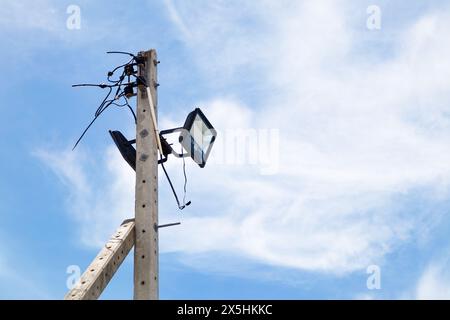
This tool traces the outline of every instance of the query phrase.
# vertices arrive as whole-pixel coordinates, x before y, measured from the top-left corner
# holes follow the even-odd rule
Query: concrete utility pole
[[[136,139],[128,140],[118,131],[110,131],[111,136],[125,160],[136,172],[135,190],[135,217],[124,221],[87,269],[72,289],[66,294],[65,299],[72,300],[89,300],[99,298],[105,288],[134,245],[134,300],[157,300],[159,296],[159,256],[158,229],[177,225],[181,222],[158,225],[158,164],[166,161],[169,154],[173,154],[177,158],[191,157],[202,169],[205,165],[207,158],[217,135],[216,131],[199,107],[188,114],[185,123],[182,127],[162,131],[162,135],[180,132],[179,142],[187,153],[177,154],[161,136],[158,129],[157,114],[157,90],[158,86],[157,75],[157,67],[159,63],[156,51],[152,49],[135,55],[124,52],[110,52],[130,55],[134,58],[127,64],[117,67],[114,71],[123,68],[122,76],[119,81],[113,81],[109,79],[114,72],[108,72],[108,80],[112,85],[101,85],[83,84],[75,86],[95,86],[103,88],[109,88],[118,87],[117,98],[137,96],[136,118]],[[190,202],[181,205],[175,190],[166,171],[163,167],[180,210],[187,206]],[[129,83],[123,84],[126,75]],[[136,78],[136,82],[130,82],[131,77]],[[138,87],[136,95],[134,92],[136,86]],[[126,86],[122,92],[121,86]],[[136,143],[136,150],[132,145]]]
[[[135,210],[135,219],[125,220],[80,278],[78,282],[65,296],[65,300],[91,300],[99,298],[101,294],[133,246],[135,246],[134,257],[134,300],[155,300],[159,298],[158,285],[159,281],[158,262],[158,150],[161,146],[156,128],[157,124],[157,55],[154,49],[138,54],[145,58],[145,65],[139,65],[138,75],[145,78],[147,86],[139,85],[137,95],[136,161]]]
[[[143,85],[139,87],[137,95],[136,162],[136,178],[135,221],[136,237],[134,259],[134,299],[141,300],[157,300],[159,295],[158,249],[158,139],[152,116],[151,104],[154,108],[154,115],[157,116],[157,55],[155,49],[140,54],[145,57],[146,63],[139,68],[138,74],[146,79],[149,91]],[[148,96],[147,92],[151,92],[151,97]],[[154,99],[152,103],[147,99]]]

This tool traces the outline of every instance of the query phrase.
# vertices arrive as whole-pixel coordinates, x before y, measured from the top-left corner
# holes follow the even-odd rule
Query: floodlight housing
[[[202,168],[204,167],[208,158],[217,135],[217,132],[203,113],[200,108],[196,108],[195,110],[188,114],[182,130],[179,137],[179,141],[180,143],[191,158]]]
[[[129,165],[135,170],[136,170],[136,149],[131,145],[136,142],[134,141],[136,140],[128,141],[128,139],[119,131],[112,131],[110,130],[109,132],[113,140],[120,152],[122,156]]]

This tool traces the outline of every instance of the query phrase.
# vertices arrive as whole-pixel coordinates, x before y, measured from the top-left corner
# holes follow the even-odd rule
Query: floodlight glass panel
[[[180,141],[183,147],[191,157],[200,167],[204,167],[217,134],[216,131],[208,120],[199,108],[198,108],[189,114],[186,120],[183,131],[180,136]]]

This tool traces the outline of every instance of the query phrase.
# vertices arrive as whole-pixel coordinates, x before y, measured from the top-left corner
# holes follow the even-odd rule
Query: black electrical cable
[[[110,85],[102,83],[103,84],[80,84],[72,85],[72,87],[99,87],[103,89],[104,88],[111,88],[115,86],[116,85]]]
[[[111,104],[120,107],[127,107],[130,111],[134,119],[135,123],[137,123],[137,118],[135,113],[133,109],[129,103],[127,98],[123,92],[119,97],[120,98],[124,98],[126,103],[120,104],[114,102]]]
[[[79,84],[71,86],[73,87],[98,87],[103,89],[108,88],[109,90],[106,96],[101,103],[94,114],[94,118],[85,129],[75,144],[72,150],[74,150],[87,132],[99,116],[111,105],[121,107],[127,106],[133,116],[135,123],[137,123],[137,118],[135,113],[133,109],[129,104],[125,94],[122,89],[122,86],[132,85],[136,85],[136,83],[130,83],[130,77],[128,74],[128,83],[124,84],[123,82],[127,75],[125,70],[128,66],[133,65],[137,65],[137,63],[132,63],[137,60],[136,56],[130,53],[124,52],[117,52],[113,51],[107,53],[115,53],[126,54],[132,56],[132,59],[126,63],[119,66],[108,72],[107,80],[112,84],[107,84],[103,83],[99,84]],[[121,75],[118,80],[114,80],[110,79],[116,71],[120,69],[120,68],[124,69]],[[108,100],[114,87],[118,87],[115,92],[114,99]],[[122,98],[126,99],[124,104],[115,103]]]
[[[185,202],[186,195],[187,191],[186,192],[187,186],[187,180],[186,169],[185,158],[184,156],[182,157],[183,165],[184,183],[184,191],[183,200],[183,204],[187,204],[185,205],[187,206],[191,204],[191,201],[188,201],[188,203]],[[181,145],[181,150],[180,154],[183,154],[183,148]]]
[[[85,129],[75,144],[72,150],[73,151],[77,146],[86,133],[98,117],[101,113],[103,111],[99,112],[99,111],[105,103],[110,95],[112,91],[112,87],[109,87],[109,91],[108,93],[102,102],[100,106],[97,110],[95,115],[94,118]]]
[[[133,59],[134,59],[138,58],[133,54],[128,52],[118,51],[109,51],[105,53],[110,54],[121,54],[128,55],[133,57]]]
[[[181,206],[177,195],[173,185],[169,176],[167,172],[163,162],[161,162],[161,167],[162,165],[163,170],[171,188],[174,196],[176,200],[178,206],[180,210],[183,210],[184,208],[184,206]]]
[[[130,61],[113,69],[113,70],[108,72],[108,76],[107,78],[109,82],[113,83],[117,83],[121,81],[122,81],[125,76],[125,72],[124,70],[122,74],[119,79],[120,80],[111,80],[110,78],[118,69],[127,67],[128,66],[133,64],[131,63],[135,60],[134,59],[133,57]]]
[[[191,204],[190,200],[188,203],[185,204],[183,201],[183,205],[180,205],[180,201],[179,201],[178,197],[171,180],[167,172],[163,162],[161,162],[161,167],[162,165],[163,170],[168,181],[174,196],[178,206],[180,210],[183,210],[185,207],[190,205]],[[162,155],[161,158],[162,160]]]
[[[132,114],[134,118],[135,122],[136,125],[137,123],[137,118],[135,113],[133,109],[128,102],[128,100],[125,96],[125,98],[127,102],[127,104],[126,104],[128,108]]]

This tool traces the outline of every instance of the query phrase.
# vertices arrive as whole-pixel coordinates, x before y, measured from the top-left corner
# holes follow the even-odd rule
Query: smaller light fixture
[[[123,134],[119,131],[112,131],[110,130],[109,132],[112,138],[120,152],[122,156],[129,165],[135,170],[136,170],[136,149],[131,145],[135,143],[135,140],[128,141]]]

